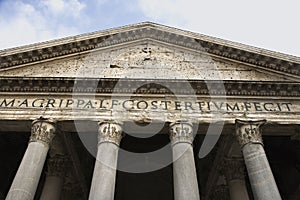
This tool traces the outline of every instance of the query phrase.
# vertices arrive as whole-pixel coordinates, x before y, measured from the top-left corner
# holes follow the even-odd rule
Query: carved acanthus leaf
[[[242,147],[249,143],[258,143],[263,145],[262,137],[261,132],[261,125],[263,125],[266,121],[267,120],[254,121],[250,121],[236,120],[236,136],[239,142],[239,143]]]
[[[107,121],[105,122],[101,122],[99,123],[98,138],[98,144],[106,142],[115,143],[113,144],[119,145],[122,138],[124,136],[122,132],[122,128],[120,124],[116,122],[111,121]]]
[[[30,142],[41,142],[47,145],[50,145],[54,136],[55,136],[55,132],[56,128],[55,129],[55,124],[53,121],[44,119],[38,119],[32,123],[31,134],[29,143]]]
[[[192,144],[193,142],[194,137],[193,132],[193,125],[190,123],[186,121],[178,121],[171,124],[170,125],[170,138],[172,145],[179,143],[188,143]]]

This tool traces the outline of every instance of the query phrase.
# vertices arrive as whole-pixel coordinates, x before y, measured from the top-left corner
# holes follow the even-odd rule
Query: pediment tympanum
[[[177,47],[173,45],[162,44],[154,41],[144,41],[132,44],[124,45],[102,49],[79,55],[42,62],[32,65],[16,67],[11,69],[10,68],[0,71],[0,76],[47,77],[79,77],[102,78],[128,78],[165,79],[209,80],[223,80],[276,81],[285,81],[293,79],[289,77],[262,69],[261,68],[217,57],[204,52],[193,51]]]

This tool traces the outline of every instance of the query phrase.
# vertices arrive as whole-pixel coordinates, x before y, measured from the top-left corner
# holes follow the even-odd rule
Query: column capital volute
[[[121,121],[111,120],[105,120],[98,122],[98,145],[102,143],[112,143],[117,145],[118,147],[121,141],[121,140],[124,136],[122,128],[123,123]]]
[[[242,148],[243,147],[249,143],[254,143],[263,145],[261,129],[261,126],[265,124],[266,122],[266,120],[244,120],[236,119],[236,129],[235,136],[236,136],[238,141]]]
[[[49,146],[51,143],[55,135],[56,129],[56,121],[52,119],[47,119],[40,117],[32,122],[31,129],[31,134],[29,142],[40,142]]]
[[[171,144],[174,145],[178,143],[187,143],[192,144],[194,139],[193,130],[193,125],[190,121],[186,120],[179,120],[170,124],[170,128],[169,133],[170,131],[170,136]]]

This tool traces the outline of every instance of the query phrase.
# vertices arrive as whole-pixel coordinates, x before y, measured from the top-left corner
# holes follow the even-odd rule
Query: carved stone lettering
[[[226,102],[220,101],[187,101],[165,100],[154,99],[150,100],[138,99],[104,99],[100,98],[90,99],[78,99],[40,98],[9,99],[5,98],[0,100],[0,108],[29,108],[66,109],[83,109],[87,110],[92,109],[104,109],[111,110],[111,109],[124,110],[178,110],[183,112],[188,111],[209,112],[207,111],[230,112],[294,112],[293,104],[289,102],[242,102],[230,101]]]

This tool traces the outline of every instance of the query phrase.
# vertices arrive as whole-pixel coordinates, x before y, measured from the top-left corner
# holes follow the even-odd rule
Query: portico
[[[180,192],[179,194],[174,193],[174,198],[180,198],[185,197],[199,199],[199,197],[189,197],[188,194],[200,194],[199,185],[198,187],[198,182],[202,182],[196,177],[201,177],[201,172],[195,163],[194,156],[190,157],[188,156],[184,158],[185,154],[190,154],[187,152],[193,153],[193,149],[192,151],[188,150],[188,146],[182,149],[184,153],[180,153],[180,151],[173,153],[173,159],[175,159],[178,164],[175,167],[173,163],[173,176],[180,176],[176,178],[172,177],[174,190]],[[116,180],[118,181],[116,174],[117,170],[116,165],[116,158],[112,167],[112,163],[109,164],[108,161],[111,162],[112,156],[106,156],[115,151],[113,151],[109,150],[109,146],[103,149],[108,152],[102,156],[98,155],[99,162],[104,166],[99,168],[95,163],[94,171],[94,175],[91,177],[94,183],[97,179],[99,182],[99,184],[95,184],[94,189],[92,186],[89,193],[90,199],[98,199],[95,194],[102,189],[97,187],[105,185],[100,180],[105,180],[109,182],[105,187],[104,191],[106,192],[109,191],[109,187],[112,191],[106,194],[111,197],[105,197],[108,198],[113,199],[115,192]],[[48,158],[48,169],[47,176],[52,176],[52,182],[54,181],[64,181],[66,173],[61,172],[62,169],[67,166],[67,162],[63,161],[66,159],[64,157],[55,155],[53,158]],[[259,179],[255,177],[258,176],[258,173],[271,173],[271,176],[273,177],[272,172],[267,170],[259,170],[254,168],[251,160],[244,162],[243,159],[239,161],[234,161],[242,164],[228,164],[231,168],[229,169],[234,170],[236,167],[236,170],[240,170],[239,165],[243,165],[248,169],[248,173],[244,170],[245,176],[249,176],[250,181],[249,184],[251,185],[253,193],[258,193],[254,195],[260,195],[259,190],[258,191],[255,189],[258,180]],[[173,145],[180,144],[186,144],[184,143],[191,144],[193,139],[192,135],[188,136],[186,131],[191,131],[189,123],[188,123],[183,120],[180,121],[174,123],[176,124],[170,124],[166,128],[174,135],[173,131],[175,130],[179,131],[178,134],[184,134],[185,137],[179,136],[178,140],[172,142]],[[235,174],[229,175],[227,182],[228,186],[229,186],[231,199],[235,199],[236,196],[240,197],[242,194],[241,186],[247,191],[248,190],[245,194],[252,191],[246,188],[246,186],[243,178],[239,178],[235,179],[235,176],[239,177],[243,177],[243,175],[238,175],[238,173],[243,173],[243,171],[240,171]],[[113,141],[121,141],[119,134],[122,134],[124,138],[125,138],[121,131],[117,134],[102,135],[104,136],[100,137],[99,135],[98,143],[100,140],[100,144],[106,141],[108,145],[113,145],[110,147],[114,148],[118,146]],[[66,187],[61,184],[52,184],[53,186],[51,188],[51,182],[49,186],[48,185],[47,181],[50,178],[46,178],[44,184],[44,188],[42,191],[43,195],[48,191],[49,193],[46,197],[51,194],[56,194],[52,191],[59,192],[64,187]],[[242,131],[246,129],[240,129],[246,126],[263,125],[261,124],[266,122],[246,121],[237,121],[236,126],[236,132]],[[248,142],[252,141],[254,144],[261,145],[260,141],[259,136],[253,135],[254,134],[255,133],[251,132],[252,135],[243,135],[246,140],[238,140],[241,141]],[[100,126],[111,126],[110,130],[123,130],[120,129],[123,125],[117,125],[120,127],[115,129],[111,127],[116,124],[114,121],[107,121],[99,124],[99,133],[100,135],[104,129]],[[14,191],[19,191],[18,186],[11,187],[11,188],[8,194],[9,194],[14,195],[14,199],[18,199],[19,195],[21,200],[25,198],[20,194],[14,194]],[[37,154],[44,155],[43,151],[37,151],[39,150],[30,152],[31,154],[25,153],[23,156],[23,160],[30,158],[34,158],[30,155],[34,155],[39,156]],[[267,179],[273,182],[273,186],[271,184],[269,189],[267,190],[271,191],[272,186],[275,191],[278,191],[277,184],[274,182],[275,178]],[[27,164],[22,162],[21,163],[19,168],[25,168],[27,169],[32,168],[31,164]],[[257,163],[257,166],[263,166],[262,162],[263,163],[267,162],[268,164],[268,159],[264,158],[267,160],[261,160],[255,159]],[[18,185],[15,183],[22,183],[22,179],[15,175],[14,181],[14,185]],[[43,119],[39,119],[33,123],[32,127],[40,121],[44,123],[48,121]],[[39,180],[39,174],[35,174],[37,175],[32,175],[34,180]],[[37,185],[31,186],[34,187],[31,192],[34,195],[37,188]],[[181,161],[177,159],[184,159],[190,160],[181,163],[183,164],[179,164]],[[108,171],[114,171],[114,176],[109,175]],[[252,155],[245,154],[247,152],[244,152],[244,158],[247,156],[247,158]],[[175,136],[169,135],[166,131],[165,135],[171,137]],[[55,178],[56,174],[60,174],[57,180]],[[264,195],[267,195],[266,191],[261,193]],[[185,173],[180,173],[185,170],[189,170]],[[273,192],[269,194],[272,195],[277,193]],[[229,128],[228,126],[225,126],[225,130]],[[261,134],[261,132],[256,132],[255,134]],[[263,187],[260,183],[259,189]],[[196,187],[196,192],[194,191],[193,187]],[[35,131],[30,134],[35,135]],[[197,162],[202,161],[197,158]],[[53,167],[49,170],[49,165]],[[270,197],[264,196],[262,198],[268,198]],[[193,142],[195,145],[199,142]],[[190,175],[187,175],[191,172],[194,172]],[[104,176],[107,178],[98,178]],[[196,181],[193,183],[190,181],[192,180]],[[179,196],[182,191],[182,197]],[[191,137],[189,140],[186,136]],[[181,129],[186,127],[187,125],[187,129]],[[226,162],[234,162],[229,160]],[[55,162],[57,164],[49,164]],[[104,175],[100,175],[103,171]],[[189,176],[185,181],[185,177]],[[253,184],[251,181],[257,182]],[[263,183],[268,184],[264,180]],[[25,186],[30,186],[29,183]],[[57,169],[56,172],[52,170]],[[59,167],[60,168],[55,168],[55,166]],[[264,174],[259,177],[265,176]],[[241,122],[243,126],[241,128]],[[115,152],[117,153],[117,147]],[[198,176],[194,173],[198,173]],[[25,191],[22,188],[21,191]],[[26,192],[27,195],[30,192]],[[275,131],[271,129],[272,132]],[[242,151],[243,146],[241,146]],[[194,152],[195,154],[199,152]],[[107,161],[104,159],[109,159]],[[111,166],[106,166],[108,164]],[[252,170],[257,170],[256,172]],[[180,178],[183,174],[184,176]],[[190,183],[191,185],[187,187]],[[117,187],[117,192],[119,189]],[[178,129],[175,127],[178,126]],[[267,128],[270,130],[270,127]],[[254,138],[255,140],[250,139]],[[107,131],[110,129],[106,129]],[[103,196],[103,192],[101,196]],[[268,185],[265,186],[269,187]],[[117,123],[120,124],[120,122]],[[30,146],[27,147],[30,148]],[[48,187],[48,189],[45,188]],[[178,197],[175,196],[178,195]],[[30,197],[27,198],[30,199]],[[247,133],[242,133],[245,134]]]
[[[300,177],[299,164],[299,148],[295,135],[299,134],[300,108],[300,62],[299,58],[272,52],[258,51],[247,46],[201,36],[151,23],[144,23],[103,32],[42,44],[1,52],[0,73],[0,138],[1,149],[0,166],[0,197],[9,200],[46,199],[133,200],[137,199],[192,200],[228,199],[271,200],[290,199],[299,196]]]

